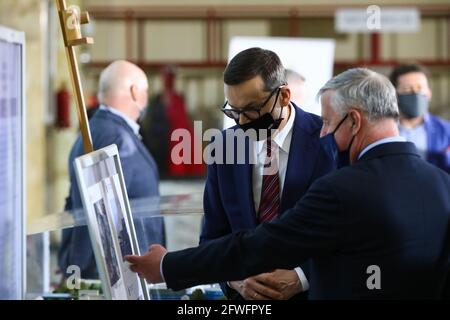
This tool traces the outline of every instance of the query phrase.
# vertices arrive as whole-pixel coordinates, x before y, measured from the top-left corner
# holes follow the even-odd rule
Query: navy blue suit
[[[240,230],[254,229],[258,225],[253,196],[252,177],[253,166],[250,161],[249,151],[250,145],[248,139],[245,146],[246,160],[244,164],[209,164],[204,196],[204,210],[205,216],[200,238],[200,244]],[[321,147],[319,139],[322,122],[318,116],[303,111],[294,105],[296,113],[292,130],[292,136],[284,185],[280,206],[280,213],[293,207],[309,188],[313,181],[327,173],[334,168],[330,159]],[[237,293],[222,282],[221,286],[225,294],[230,298],[240,298]],[[302,269],[307,277],[309,272],[307,264],[302,264]],[[234,145],[235,155],[238,146]],[[227,133],[223,132],[224,140]],[[224,158],[226,158],[226,153],[224,149]]]
[[[90,126],[93,144],[95,150],[114,144],[118,147],[125,182],[129,199],[159,197],[159,180],[158,171],[154,160],[145,147],[124,119],[106,110],[99,109],[90,121]],[[82,277],[87,278],[97,277],[97,270],[87,227],[77,227],[64,231],[58,258],[58,264],[64,274],[69,265],[78,265],[81,269]],[[163,221],[159,218],[153,219],[147,219],[135,220],[135,227],[141,252],[146,252],[149,244],[156,243],[163,244],[165,238]],[[75,158],[84,154],[83,143],[79,136],[71,151],[69,159],[70,189],[69,195],[66,201],[65,210],[70,210],[82,208],[82,203],[73,164]]]
[[[444,284],[448,278],[450,267],[450,175],[421,159],[412,143],[404,142],[394,142],[377,146],[365,153],[356,164],[335,171],[317,180],[294,208],[284,213],[279,219],[259,225],[255,230],[235,233],[204,244],[200,247],[167,254],[164,258],[162,268],[167,285],[174,290],[203,283],[241,279],[277,268],[292,268],[311,258],[309,297],[313,299],[441,298],[446,290]],[[380,268],[381,289],[370,290],[366,282],[372,274],[367,273],[368,268],[374,265]]]

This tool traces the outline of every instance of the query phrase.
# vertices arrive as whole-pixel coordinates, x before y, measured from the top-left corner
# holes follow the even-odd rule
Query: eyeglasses
[[[272,91],[267,99],[262,103],[260,107],[250,107],[239,109],[232,106],[226,101],[221,110],[224,114],[235,121],[239,121],[240,115],[242,114],[250,120],[255,120],[261,117],[261,111],[270,100],[276,92],[277,99],[280,91],[283,85],[278,87]],[[231,108],[226,109],[227,105]]]

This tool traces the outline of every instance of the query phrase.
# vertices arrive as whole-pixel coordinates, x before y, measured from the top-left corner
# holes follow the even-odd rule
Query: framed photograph
[[[75,159],[75,170],[86,216],[88,228],[97,265],[105,296],[108,299],[125,299],[130,300],[149,299],[146,281],[141,279],[129,269],[129,264],[124,260],[124,256],[132,254],[140,254],[131,211],[127,194],[118,151],[115,144]]]
[[[118,249],[118,244],[117,237],[115,233],[110,214],[106,210],[105,200],[101,189],[101,182],[88,188],[89,203],[88,224],[93,247],[98,269],[104,287],[104,291],[106,299],[123,300],[128,299],[122,271],[120,265],[120,253]]]

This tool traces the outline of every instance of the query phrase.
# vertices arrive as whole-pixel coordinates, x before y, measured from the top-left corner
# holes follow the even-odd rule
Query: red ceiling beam
[[[335,6],[309,5],[287,6],[266,6],[262,5],[254,6],[245,5],[237,6],[115,6],[111,6],[88,6],[87,9],[93,18],[100,20],[123,20],[131,11],[133,19],[163,20],[168,19],[207,19],[210,11],[213,10],[216,14],[216,18],[233,19],[247,19],[288,18],[292,16],[292,12],[296,12],[299,17],[333,17],[337,8],[365,8],[368,6],[337,5]],[[446,5],[432,5],[408,5],[408,7],[414,6],[420,10],[423,17],[433,16],[450,17],[450,6]],[[382,7],[400,7],[405,6],[404,4],[390,4]]]
[[[214,68],[223,69],[227,66],[227,61],[215,61],[211,62],[193,61],[166,61],[168,62],[160,61],[156,62],[142,61],[131,61],[145,69],[158,69],[165,66],[170,65],[176,66],[182,68]],[[371,60],[349,61],[339,60],[341,61],[335,61],[334,68],[343,69],[362,66],[369,67],[390,67],[398,65],[402,63],[402,60],[384,60],[376,62]],[[425,66],[432,67],[450,66],[450,59],[444,59],[440,60],[413,60]],[[85,65],[88,68],[104,68],[109,65],[112,61],[93,61]],[[408,59],[410,62],[412,59]]]

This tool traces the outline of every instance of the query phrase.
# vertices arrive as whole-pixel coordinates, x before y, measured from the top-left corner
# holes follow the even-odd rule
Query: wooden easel
[[[80,24],[89,24],[89,16],[87,12],[79,12],[74,8],[67,8],[65,0],[56,0],[58,13],[66,51],[72,85],[76,99],[77,111],[85,153],[89,153],[93,151],[93,146],[87,115],[83,91],[74,47],[79,45],[88,44],[94,44],[93,38],[83,37],[81,33]]]

